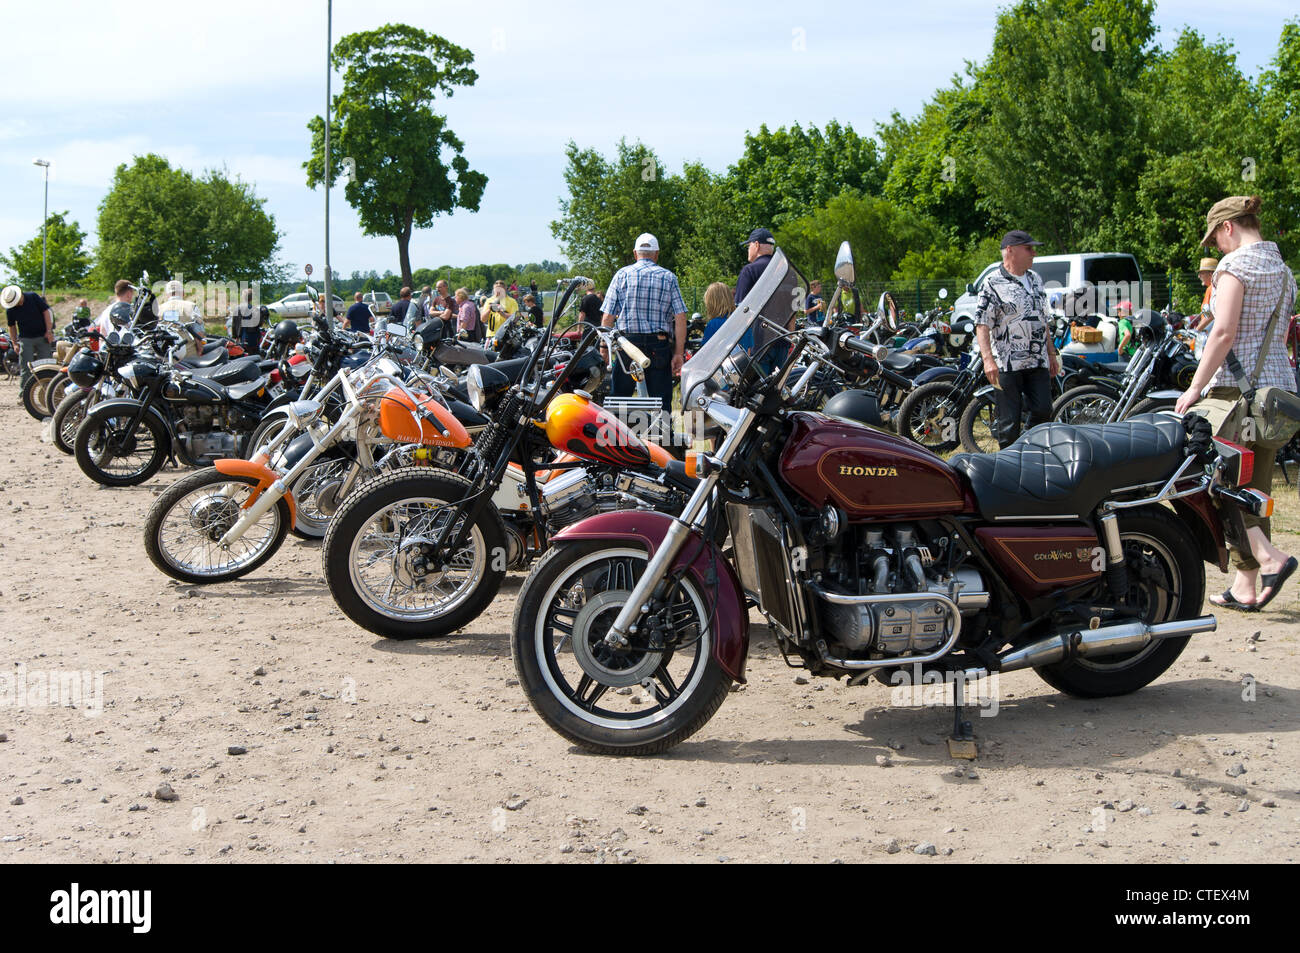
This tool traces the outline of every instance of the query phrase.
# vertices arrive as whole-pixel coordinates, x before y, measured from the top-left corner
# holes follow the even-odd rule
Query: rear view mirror
[[[975,294],[975,287],[973,283],[968,283],[966,286],[966,293],[971,295]]]
[[[843,241],[840,246],[835,263],[834,274],[840,280],[851,283],[855,280],[855,269],[850,245],[848,241]]]

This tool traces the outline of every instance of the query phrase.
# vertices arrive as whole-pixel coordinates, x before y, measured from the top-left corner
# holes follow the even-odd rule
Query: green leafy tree
[[[473,86],[477,79],[472,52],[441,37],[405,24],[389,24],[379,29],[346,35],[334,46],[333,60],[343,71],[343,91],[334,97],[329,180],[333,183],[344,170],[344,158],[351,158],[355,172],[343,189],[346,199],[359,215],[364,234],[392,236],[397,239],[402,283],[409,285],[413,279],[409,251],[413,228],[430,228],[435,217],[458,208],[478,211],[488,177],[471,169],[463,154],[463,144],[432,107],[439,93],[451,97],[457,87]],[[324,153],[324,120],[318,116],[307,123],[312,134],[311,155],[305,165],[308,185],[314,188],[326,180]]]
[[[683,169],[684,201],[689,213],[690,233],[683,239],[681,251],[677,258],[683,287],[702,288],[715,281],[733,283],[746,262],[745,252],[739,243],[747,234],[746,229],[737,227],[742,218],[728,179],[712,172],[699,163],[688,163]]]
[[[45,250],[45,287],[81,288],[87,278],[91,263],[90,255],[84,245],[86,233],[81,230],[77,222],[67,218],[68,211],[52,213],[46,222],[44,239],[41,230],[29,241],[18,247],[10,249],[8,255],[0,255],[0,263],[8,269],[11,281],[26,289],[42,288],[43,247]]]
[[[806,131],[798,123],[772,131],[762,124],[757,132],[746,134],[742,156],[728,169],[728,178],[741,217],[731,231],[739,231],[737,243],[754,227],[768,227],[773,229],[822,205],[845,190],[878,195],[885,176],[874,140],[857,134],[851,127],[832,120],[823,130],[811,125]]]
[[[118,165],[111,188],[99,205],[98,238],[94,281],[97,286],[111,286],[117,278],[137,276],[147,268],[155,277],[180,273],[197,280],[283,280],[277,259],[279,236],[273,216],[265,210],[265,199],[258,198],[251,186],[222,172],[208,171],[201,179],[184,170],[172,168],[165,158],[151,154],[135,158],[131,165]]]
[[[614,160],[609,160],[593,149],[580,149],[571,140],[566,147],[567,166],[564,174],[569,196],[560,200],[560,218],[551,223],[551,231],[575,266],[588,272],[597,282],[606,282],[617,269],[633,261],[633,245],[640,232],[653,232],[660,243],[659,264],[674,271],[688,231],[686,223],[685,184],[681,176],[667,175],[654,151],[638,142],[632,145],[621,139]]]
[[[999,15],[992,54],[978,76],[988,115],[974,133],[975,179],[990,216],[1036,233],[1048,243],[1048,251],[1065,252],[1090,245],[1098,223],[1110,213],[1116,196],[1132,186],[1140,153],[1140,112],[1131,101],[1154,35],[1152,0],[1026,0]]]
[[[1262,223],[1267,233],[1264,237],[1276,240],[1283,255],[1293,268],[1300,267],[1300,20],[1292,20],[1284,24],[1279,41],[1278,51],[1260,81],[1259,102],[1262,132],[1258,165],[1257,190],[1264,202]]]

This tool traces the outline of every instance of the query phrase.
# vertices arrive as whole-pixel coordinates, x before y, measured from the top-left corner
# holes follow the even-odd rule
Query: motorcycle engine
[[[841,571],[829,573],[814,601],[823,629],[835,643],[831,648],[847,657],[885,658],[932,651],[943,645],[954,629],[952,602],[963,618],[987,608],[990,599],[983,576],[976,568],[960,567],[948,572],[940,568],[930,545],[924,543],[917,527],[905,525],[883,530],[865,530],[859,539],[853,563],[859,568],[851,576],[846,572],[848,560],[832,561],[831,567]],[[861,597],[883,597],[861,601]]]
[[[180,454],[192,465],[203,466],[210,465],[218,459],[237,457],[240,438],[229,430],[230,422],[221,414],[214,414],[211,408],[191,405],[184,408],[177,430]]]
[[[634,508],[651,508],[669,511],[680,504],[679,494],[647,478],[631,473],[602,472],[594,474],[581,467],[558,473],[540,487],[541,509],[549,530],[553,532],[588,516],[614,510]]]

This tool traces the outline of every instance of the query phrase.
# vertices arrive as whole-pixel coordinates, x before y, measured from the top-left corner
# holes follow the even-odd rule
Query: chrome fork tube
[[[618,615],[604,641],[611,646],[624,649],[629,645],[627,636],[636,632],[636,621],[647,610],[654,590],[678,556],[690,533],[704,512],[720,477],[720,469],[716,469],[703,479],[687,503],[681,517],[674,521]],[[730,461],[741,441],[751,428],[758,415],[746,409],[721,445],[716,456],[723,467]]]

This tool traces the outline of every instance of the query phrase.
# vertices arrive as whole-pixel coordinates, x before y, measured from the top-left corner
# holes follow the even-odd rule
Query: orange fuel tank
[[[470,446],[472,442],[465,428],[451,412],[433,399],[427,399],[420,402],[421,410],[432,413],[449,436],[444,436],[429,421],[421,419],[411,399],[399,389],[391,388],[381,399],[379,417],[380,430],[387,438],[404,443],[418,443],[428,446],[462,448]]]

